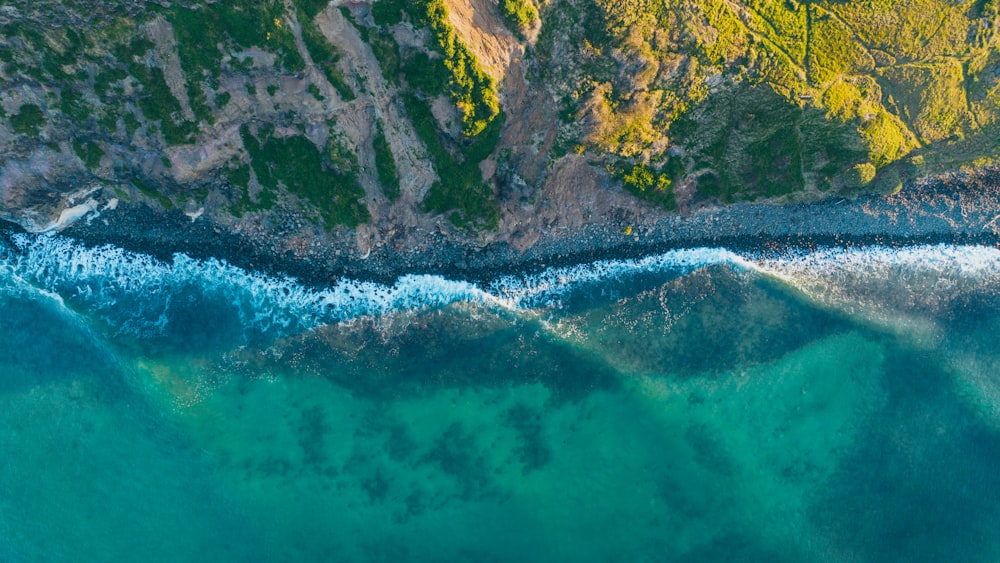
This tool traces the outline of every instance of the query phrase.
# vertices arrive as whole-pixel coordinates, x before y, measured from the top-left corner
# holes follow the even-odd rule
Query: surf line
[[[911,271],[1000,280],[1000,250],[991,247],[934,245],[894,248],[878,246],[803,250],[789,249],[777,254],[738,253],[721,247],[681,249],[635,259],[605,260],[565,267],[554,267],[532,274],[502,276],[482,287],[470,282],[449,279],[436,275],[409,274],[398,278],[392,286],[361,280],[343,280],[327,288],[310,288],[289,277],[281,278],[245,270],[219,260],[198,260],[177,253],[169,263],[111,246],[88,248],[62,236],[17,234],[9,238],[15,248],[0,250],[0,266],[35,287],[57,296],[86,300],[114,300],[124,295],[171,294],[183,288],[219,295],[244,312],[247,320],[263,324],[306,328],[368,316],[380,316],[396,311],[416,311],[463,302],[480,303],[515,312],[547,307],[580,288],[595,287],[608,282],[626,283],[636,275],[667,273],[683,275],[708,266],[727,265],[737,271],[768,275],[799,286],[808,278],[832,278],[845,274],[858,277],[904,275]]]

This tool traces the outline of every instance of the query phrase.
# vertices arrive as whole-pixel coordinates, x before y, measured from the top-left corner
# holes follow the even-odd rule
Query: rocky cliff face
[[[259,229],[282,233],[290,242],[323,236],[348,241],[360,256],[377,246],[413,246],[430,230],[484,244],[499,238],[525,249],[542,234],[611,219],[626,224],[675,210],[746,200],[792,201],[876,190],[891,192],[921,174],[988,162],[996,153],[1000,94],[996,7],[989,2],[926,0],[857,2],[742,0],[625,0],[442,0],[174,2],[7,0],[0,9],[0,213],[30,230],[54,229],[127,206],[146,205],[244,233]]]

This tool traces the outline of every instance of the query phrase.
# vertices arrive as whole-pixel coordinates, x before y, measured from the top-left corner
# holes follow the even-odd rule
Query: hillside
[[[918,177],[993,163],[1000,144],[1000,17],[996,0],[813,1],[779,0],[378,0],[373,3],[312,0],[261,0],[256,2],[7,0],[0,11],[0,215],[33,230],[61,227],[81,217],[136,204],[181,213],[238,233],[260,229],[286,237],[290,251],[312,236],[352,241],[358,255],[378,246],[412,247],[429,229],[486,243],[500,238],[524,249],[546,231],[743,201],[794,202],[873,191],[889,194]]]

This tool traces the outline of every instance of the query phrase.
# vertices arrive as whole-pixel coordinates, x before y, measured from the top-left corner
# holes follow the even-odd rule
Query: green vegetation
[[[393,154],[385,136],[383,123],[380,118],[376,123],[373,144],[377,177],[384,193],[390,201],[396,200],[400,195],[401,191],[399,178]]]
[[[328,6],[330,0],[293,0],[299,10],[303,12],[308,19],[313,19],[324,9]]]
[[[531,0],[500,0],[499,6],[504,20],[507,25],[512,31],[517,32],[524,28],[529,27],[535,23],[538,19],[538,10]]]
[[[74,121],[78,123],[83,123],[89,118],[91,111],[85,101],[76,89],[69,85],[65,85],[61,90],[59,107],[61,112]]]
[[[454,225],[465,229],[495,228],[499,218],[499,207],[494,197],[492,187],[483,181],[478,165],[495,150],[504,118],[500,110],[495,84],[481,67],[472,52],[462,43],[448,21],[442,0],[418,0],[414,2],[399,0],[384,0],[373,5],[373,15],[377,24],[384,29],[406,19],[416,27],[430,31],[432,44],[427,46],[428,52],[414,49],[402,50],[389,33],[369,34],[369,42],[380,64],[383,75],[389,83],[400,87],[405,108],[418,136],[426,147],[440,179],[432,185],[423,202],[423,209],[428,212],[446,214]],[[461,122],[461,139],[455,139],[442,130],[430,109],[431,98],[448,95],[459,111]],[[388,198],[399,188],[389,146],[378,147],[385,132],[378,130],[376,136],[377,173]]]
[[[132,184],[137,188],[142,195],[157,202],[163,208],[168,211],[172,211],[175,207],[172,201],[167,196],[155,189],[149,186],[137,177],[132,178]]]
[[[399,78],[401,70],[401,61],[399,53],[399,48],[391,34],[385,33],[370,35],[369,44],[375,56],[379,63],[380,71],[386,81],[393,86],[399,87],[400,83]],[[382,5],[383,1],[375,4]]]
[[[215,104],[218,109],[223,109],[231,100],[231,94],[228,92],[223,92],[215,96]]]
[[[251,160],[251,164],[257,180],[264,189],[274,193],[281,185],[290,193],[308,202],[317,209],[327,229],[342,224],[352,228],[368,220],[370,216],[362,201],[364,193],[357,179],[356,156],[353,167],[343,166],[344,162],[350,162],[350,158],[341,156],[337,144],[335,152],[339,155],[335,164],[329,157],[324,162],[324,157],[312,142],[302,136],[280,138],[273,136],[273,130],[269,125],[254,135],[247,126],[242,126],[241,136]],[[239,184],[231,178],[233,184]]]
[[[118,83],[123,80],[128,76],[126,72],[114,66],[107,66],[99,70],[95,78],[94,83],[95,92],[101,99],[106,99],[112,84]]]
[[[655,202],[667,209],[676,209],[676,203],[672,189],[673,175],[668,166],[663,170],[658,170],[644,164],[628,164],[621,166],[612,166],[610,170],[614,178],[622,183],[624,187],[638,197],[646,200]]]
[[[143,87],[143,91],[139,94],[138,103],[140,109],[149,120],[159,122],[166,141],[169,145],[178,145],[190,142],[198,130],[196,125],[184,119],[180,102],[172,94],[166,82],[162,70],[157,67],[149,67],[134,62],[129,68],[130,74],[138,80]]]
[[[892,166],[917,149],[925,150],[928,172],[959,163],[995,158],[1000,132],[1000,32],[977,18],[996,9],[994,0],[965,1],[927,0],[849,2],[837,0],[554,0],[546,6],[537,45],[538,77],[562,102],[562,122],[553,157],[575,146],[606,156],[624,187],[647,198],[648,181],[624,171],[662,161],[671,147],[684,153],[684,175],[696,181],[701,196],[732,201],[855,188],[858,164],[874,165],[880,179],[866,183],[872,187],[895,174],[903,181],[918,173],[914,167]]]
[[[213,116],[203,84],[207,82],[216,85],[223,65],[224,53],[232,55],[237,51],[256,47],[275,53],[280,65],[290,72],[302,72],[305,68],[305,63],[296,47],[293,35],[286,20],[284,4],[279,0],[263,0],[251,3],[223,2],[207,3],[193,7],[174,6],[167,15],[174,31],[182,68],[186,77],[189,102],[197,122],[213,123]],[[236,70],[245,70],[246,63],[233,56],[228,63]]]
[[[99,166],[101,158],[106,154],[96,143],[90,141],[74,140],[72,144],[75,153],[85,164],[89,170],[94,170]]]
[[[311,95],[318,101],[324,101],[325,99],[321,92],[316,84],[310,83],[307,88],[307,92]]]
[[[320,67],[327,79],[333,86],[344,101],[350,101],[356,98],[355,92],[351,89],[337,65],[340,55],[336,48],[328,42],[311,18],[304,10],[300,9],[298,13],[298,20],[301,26],[303,41],[314,63]]]
[[[848,187],[855,188],[860,188],[868,185],[876,177],[876,170],[874,165],[870,161],[853,166],[848,172],[845,179]]]
[[[220,2],[203,4],[195,8],[176,6],[169,12],[168,18],[173,27],[182,66],[189,81],[200,81],[206,75],[217,78],[222,69],[223,51],[230,52],[256,47],[264,49],[276,54],[282,67],[292,72],[301,72],[306,66],[295,46],[294,38],[285,20],[285,5],[279,0],[262,0],[254,2]]]
[[[39,106],[35,104],[25,104],[20,107],[19,112],[10,118],[12,128],[15,134],[24,134],[34,137],[39,135],[39,128],[45,126],[46,120],[43,112]]]
[[[401,21],[401,13],[405,12],[414,25],[428,29],[432,36],[432,49],[442,56],[444,68],[449,72],[449,92],[451,99],[462,115],[462,133],[467,138],[471,138],[483,132],[500,113],[499,100],[494,82],[484,71],[473,53],[461,41],[448,21],[446,8],[442,0],[417,0],[410,2],[402,0],[383,0],[377,4],[385,4],[373,13],[381,26]]]
[[[956,137],[960,138],[971,132],[974,126],[968,111],[962,65],[958,60],[944,59],[939,61],[905,64],[886,69],[882,74],[895,98],[902,106],[903,115],[910,118],[915,132],[925,144]]]
[[[240,189],[240,197],[230,208],[231,213],[237,217],[241,217],[247,212],[265,211],[271,209],[276,202],[276,195],[274,189],[264,186],[257,195],[256,203],[250,193],[250,185],[251,173],[249,165],[241,164],[235,166],[224,169],[222,173],[232,186]]]
[[[427,148],[434,163],[439,179],[432,186],[424,200],[423,207],[426,212],[448,213],[449,220],[457,226],[469,228],[483,227],[492,229],[497,226],[499,218],[499,207],[493,196],[491,188],[483,182],[478,163],[492,152],[499,136],[500,121],[496,120],[473,144],[464,147],[458,159],[447,149],[438,133],[437,124],[426,103],[412,94],[404,95],[404,104],[418,135]]]

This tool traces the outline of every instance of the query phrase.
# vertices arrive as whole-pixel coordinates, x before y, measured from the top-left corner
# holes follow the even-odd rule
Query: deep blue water
[[[1000,561],[1000,298],[1000,251],[992,248],[943,246],[834,249],[754,256],[714,248],[677,251],[641,260],[597,263],[498,280],[487,287],[431,276],[406,276],[391,287],[349,280],[324,290],[179,255],[169,264],[112,248],[86,249],[61,238],[23,236],[0,262],[0,561],[327,561]]]

